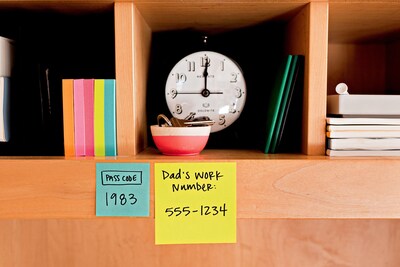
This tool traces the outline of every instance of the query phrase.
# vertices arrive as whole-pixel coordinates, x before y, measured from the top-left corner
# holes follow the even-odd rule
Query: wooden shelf
[[[340,82],[345,82],[349,85],[349,94],[400,94],[400,81],[397,71],[400,65],[400,55],[399,51],[400,43],[400,20],[397,13],[400,8],[400,3],[391,1],[341,1],[330,1],[329,6],[329,23],[328,84],[328,94],[335,94],[334,87]]]
[[[114,10],[115,58],[115,70],[117,101],[117,120],[118,157],[107,158],[23,157],[0,157],[0,235],[4,241],[0,251],[0,263],[5,266],[132,266],[297,266],[300,261],[305,266],[347,265],[366,266],[399,266],[399,233],[400,219],[400,158],[393,157],[343,158],[332,158],[325,156],[325,136],[326,96],[335,84],[348,81],[351,93],[383,93],[388,88],[400,92],[400,52],[399,19],[400,4],[395,1],[329,0],[222,0],[96,0],[55,0],[0,0],[0,9],[5,12],[17,8],[25,11],[76,14],[91,14]],[[153,33],[191,28],[209,33],[227,32],[266,22],[283,22],[285,40],[280,44],[287,53],[303,54],[305,59],[302,143],[302,155],[284,154],[269,155],[253,150],[205,150],[199,156],[177,157],[164,156],[149,146],[147,138],[149,129],[146,110],[147,82]],[[237,162],[237,244],[155,246],[154,241],[154,164],[161,162]],[[117,163],[128,162],[150,163],[150,216],[141,218],[95,217],[96,167],[97,162]]]
[[[81,0],[68,1],[68,0],[59,1],[49,0],[26,0],[21,1],[17,0],[0,0],[0,6],[1,10],[6,10],[21,9],[35,11],[52,11],[71,14],[75,14],[90,13],[95,12],[112,10],[115,1],[109,0],[102,0],[98,1],[94,0],[87,1]]]
[[[323,156],[325,149],[325,127],[328,59],[339,58],[334,55],[343,55],[341,50],[328,56],[328,47],[332,48],[338,42],[356,42],[367,36],[379,43],[381,33],[390,38],[396,37],[395,33],[400,26],[398,21],[390,14],[399,6],[391,1],[383,7],[368,2],[361,5],[356,1],[235,1],[167,1],[159,2],[143,1],[76,1],[72,3],[47,1],[23,1],[27,8],[52,10],[57,6],[63,11],[68,11],[70,7],[81,11],[100,10],[114,4],[115,26],[115,58],[117,86],[118,149],[120,156],[112,159],[92,158],[41,158],[5,157],[0,160],[2,180],[1,199],[4,203],[1,208],[0,217],[9,218],[94,218],[95,174],[95,163],[105,161],[117,162],[128,161],[153,163],[167,161],[236,161],[238,168],[238,218],[397,218],[400,212],[394,204],[396,184],[394,174],[398,171],[397,158],[368,158],[334,159]],[[146,80],[148,72],[152,32],[192,27],[207,31],[227,31],[263,22],[276,20],[286,21],[285,44],[287,52],[304,54],[306,59],[304,88],[303,133],[303,155],[266,155],[258,151],[238,150],[207,150],[197,157],[183,157],[173,158],[160,155],[148,146],[147,137],[148,128],[146,114]],[[23,7],[20,1],[0,1],[0,8]],[[353,12],[360,21],[371,15],[370,22],[349,25]],[[379,179],[379,173],[385,174],[383,181]],[[388,31],[379,30],[384,25]]]
[[[307,5],[309,1],[296,0],[288,1],[264,1],[260,2],[244,1],[199,1],[192,0],[188,1],[163,1],[156,4],[152,1],[135,1],[135,5],[142,15],[144,19],[153,31],[161,31],[191,28],[210,32],[230,30],[253,25],[270,20],[290,20],[295,14],[299,12]],[[168,13],[168,16],[163,15]]]
[[[233,161],[237,163],[237,215],[239,219],[250,218],[270,219],[285,218],[400,218],[400,209],[397,204],[400,200],[398,174],[400,170],[400,161],[395,158],[331,158],[323,156],[285,155],[266,155],[258,151],[232,151],[228,150],[206,151],[197,156],[185,157],[172,157],[160,155],[157,151],[150,149],[138,155],[131,157],[101,158],[1,158],[0,166],[0,218],[95,218],[95,162],[149,162],[151,166],[151,215],[149,219],[154,218],[154,183],[152,174],[155,162]]]
[[[385,42],[399,38],[400,20],[398,15],[399,3],[392,1],[339,1],[341,0],[333,1],[331,0],[329,4],[329,38],[331,42],[342,43],[346,43],[379,42]]]

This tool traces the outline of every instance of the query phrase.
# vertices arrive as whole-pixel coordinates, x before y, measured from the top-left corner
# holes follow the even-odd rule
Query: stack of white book
[[[370,117],[360,118],[341,118],[327,117],[327,124],[326,134],[327,138],[327,155],[332,156],[400,156],[400,118],[374,118]]]
[[[327,99],[328,108],[327,113],[328,113],[326,134],[327,138],[327,149],[326,154],[332,156],[400,156],[400,95],[360,95],[344,94],[336,89],[339,95],[329,95]]]

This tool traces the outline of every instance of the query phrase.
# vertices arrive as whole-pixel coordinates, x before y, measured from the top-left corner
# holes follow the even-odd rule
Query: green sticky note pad
[[[96,163],[96,216],[149,216],[150,196],[150,185],[149,181],[150,177],[150,165],[147,163]]]

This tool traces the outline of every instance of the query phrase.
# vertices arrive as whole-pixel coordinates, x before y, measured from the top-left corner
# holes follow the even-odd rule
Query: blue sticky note
[[[139,217],[149,216],[150,196],[150,163],[96,163],[96,216],[141,216]]]

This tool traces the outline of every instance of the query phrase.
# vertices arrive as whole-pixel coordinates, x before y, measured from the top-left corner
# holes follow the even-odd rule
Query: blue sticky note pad
[[[150,167],[149,163],[96,163],[96,216],[149,216],[150,196],[150,185],[149,181],[150,177]]]

